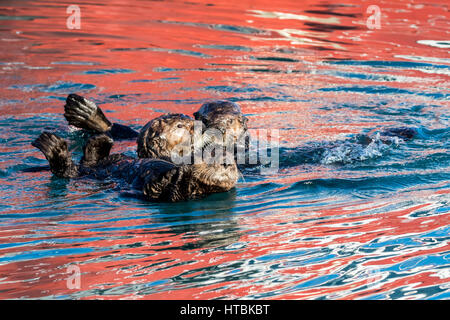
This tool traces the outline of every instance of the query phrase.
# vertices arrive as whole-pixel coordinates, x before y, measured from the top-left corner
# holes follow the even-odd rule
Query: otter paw
[[[110,129],[112,124],[106,117],[101,110],[95,103],[75,94],[70,94],[66,100],[66,104],[64,107],[65,111],[64,115],[70,125],[76,126],[76,127],[84,129],[103,133]]]
[[[98,134],[100,135],[95,135],[89,138],[84,148],[83,159],[82,157],[81,163],[86,166],[91,166],[97,164],[101,160],[109,156],[111,149],[113,145],[113,141],[110,137],[105,134]]]
[[[45,156],[49,161],[58,157],[67,156],[68,152],[68,146],[66,141],[60,137],[52,133],[48,132],[43,132],[36,140],[32,142],[32,146],[38,148]]]

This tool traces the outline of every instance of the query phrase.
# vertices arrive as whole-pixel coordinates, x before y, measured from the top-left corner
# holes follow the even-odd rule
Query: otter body
[[[194,165],[176,165],[165,160],[149,159],[137,159],[121,154],[108,155],[113,142],[111,138],[104,134],[91,137],[85,146],[83,158],[79,164],[75,164],[72,160],[65,140],[51,133],[44,132],[31,144],[41,150],[49,162],[51,171],[57,176],[67,178],[76,178],[87,177],[100,180],[111,178],[124,182],[143,193],[145,199],[152,201],[163,201],[172,202],[200,198],[212,193],[228,191],[236,185],[238,173],[236,165],[207,164],[203,163]]]

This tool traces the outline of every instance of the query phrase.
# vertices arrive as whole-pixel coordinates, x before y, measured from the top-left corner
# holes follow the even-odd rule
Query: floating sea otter
[[[137,153],[140,158],[153,158],[168,159],[174,146],[184,143],[191,139],[194,133],[194,123],[190,117],[182,114],[170,114],[157,117],[146,124],[139,133],[127,126],[110,122],[106,117],[101,109],[95,103],[75,94],[70,94],[66,100],[64,116],[71,125],[97,133],[104,133],[116,140],[123,139],[137,139],[138,146]],[[200,121],[210,130],[217,130],[223,137],[222,141],[228,144],[236,144],[242,141],[247,131],[247,125],[248,119],[243,115],[239,106],[234,102],[220,100],[203,104],[201,108],[194,114],[195,119]],[[222,143],[216,139],[214,143]],[[183,135],[179,129],[184,129]]]
[[[31,144],[37,148],[43,153],[49,162],[52,173],[59,177],[69,178],[86,177],[98,179],[112,178],[129,184],[135,189],[140,190],[147,200],[172,202],[200,198],[212,193],[228,191],[235,186],[238,176],[238,170],[235,162],[230,164],[220,163],[203,163],[188,165],[176,165],[168,161],[155,159],[135,159],[122,154],[109,154],[114,141],[105,134],[98,134],[89,138],[84,148],[84,154],[79,164],[74,163],[68,150],[68,145],[65,140],[52,133],[44,132]],[[216,150],[223,150],[223,146],[219,146]]]
[[[167,201],[171,202],[198,198],[212,193],[228,191],[235,186],[238,176],[238,170],[235,161],[204,162],[178,165],[171,162],[174,150],[179,145],[187,145],[194,156],[194,147],[211,150],[217,154],[226,154],[228,150],[225,145],[219,145],[207,140],[203,148],[203,139],[193,139],[195,123],[192,118],[182,114],[170,114],[161,116],[148,122],[139,133],[128,127],[110,122],[99,107],[92,102],[78,95],[72,94],[67,97],[64,115],[70,124],[96,133],[85,144],[83,157],[78,165],[74,163],[68,150],[66,141],[51,133],[45,132],[31,144],[41,150],[49,162],[51,171],[57,176],[66,178],[89,177],[98,179],[113,178],[126,182],[136,189],[141,190],[146,199],[154,201]],[[247,132],[246,119],[242,114],[238,105],[224,101],[206,104],[195,114],[200,119],[200,134],[205,130],[205,122],[224,133],[229,141],[237,141],[240,134]],[[136,159],[120,154],[109,155],[114,139],[132,139],[138,137],[138,156],[145,159]]]

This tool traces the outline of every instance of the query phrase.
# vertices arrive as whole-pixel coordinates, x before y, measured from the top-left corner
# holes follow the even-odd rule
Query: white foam
[[[417,56],[405,55],[396,55],[393,57],[405,59],[407,60],[423,62],[423,61],[430,62],[444,63],[445,64],[450,63],[450,59],[446,58],[428,57]]]
[[[264,18],[273,18],[293,20],[297,20],[314,22],[326,24],[340,24],[340,23],[339,19],[335,17],[323,18],[294,14],[291,13],[273,12],[258,10],[249,10],[247,11],[254,13],[251,15]]]
[[[403,140],[397,137],[384,137],[381,140],[379,132],[372,139],[372,140],[367,146],[359,143],[346,141],[339,145],[331,148],[324,151],[320,161],[323,164],[346,163],[351,163],[355,161],[362,161],[380,157],[384,154],[391,148],[400,144]],[[389,144],[385,143],[389,141]]]
[[[443,48],[450,48],[450,40],[418,40],[417,43],[434,47]]]

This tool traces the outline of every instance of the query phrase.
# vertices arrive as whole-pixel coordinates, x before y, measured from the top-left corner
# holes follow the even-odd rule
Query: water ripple
[[[223,4],[131,1],[125,6],[82,2],[82,12],[93,12],[78,30],[68,30],[58,7],[33,1],[33,15],[29,15],[29,0],[4,4],[0,20],[7,22],[0,31],[2,92],[0,102],[0,298],[11,299],[449,299],[450,239],[450,138],[448,106],[449,63],[445,30],[442,19],[443,5],[383,5],[382,29],[366,30],[364,4],[346,5],[291,1],[275,6],[261,2],[251,9],[246,3]],[[44,130],[56,132],[67,140],[75,161],[79,161],[88,134],[67,125],[63,116],[65,96],[74,92],[88,97],[100,106],[111,121],[130,125],[138,131],[150,119],[167,112],[193,114],[203,102],[223,98],[240,103],[251,129],[278,129],[280,134],[280,160],[278,172],[263,175],[260,166],[242,167],[242,176],[235,189],[200,200],[177,203],[148,203],[134,197],[125,186],[109,180],[61,179],[51,176],[45,159],[30,143]],[[81,287],[75,290],[66,287],[71,265],[81,268]],[[136,156],[135,141],[116,141],[113,151]],[[405,19],[405,10],[415,14],[414,21]]]

